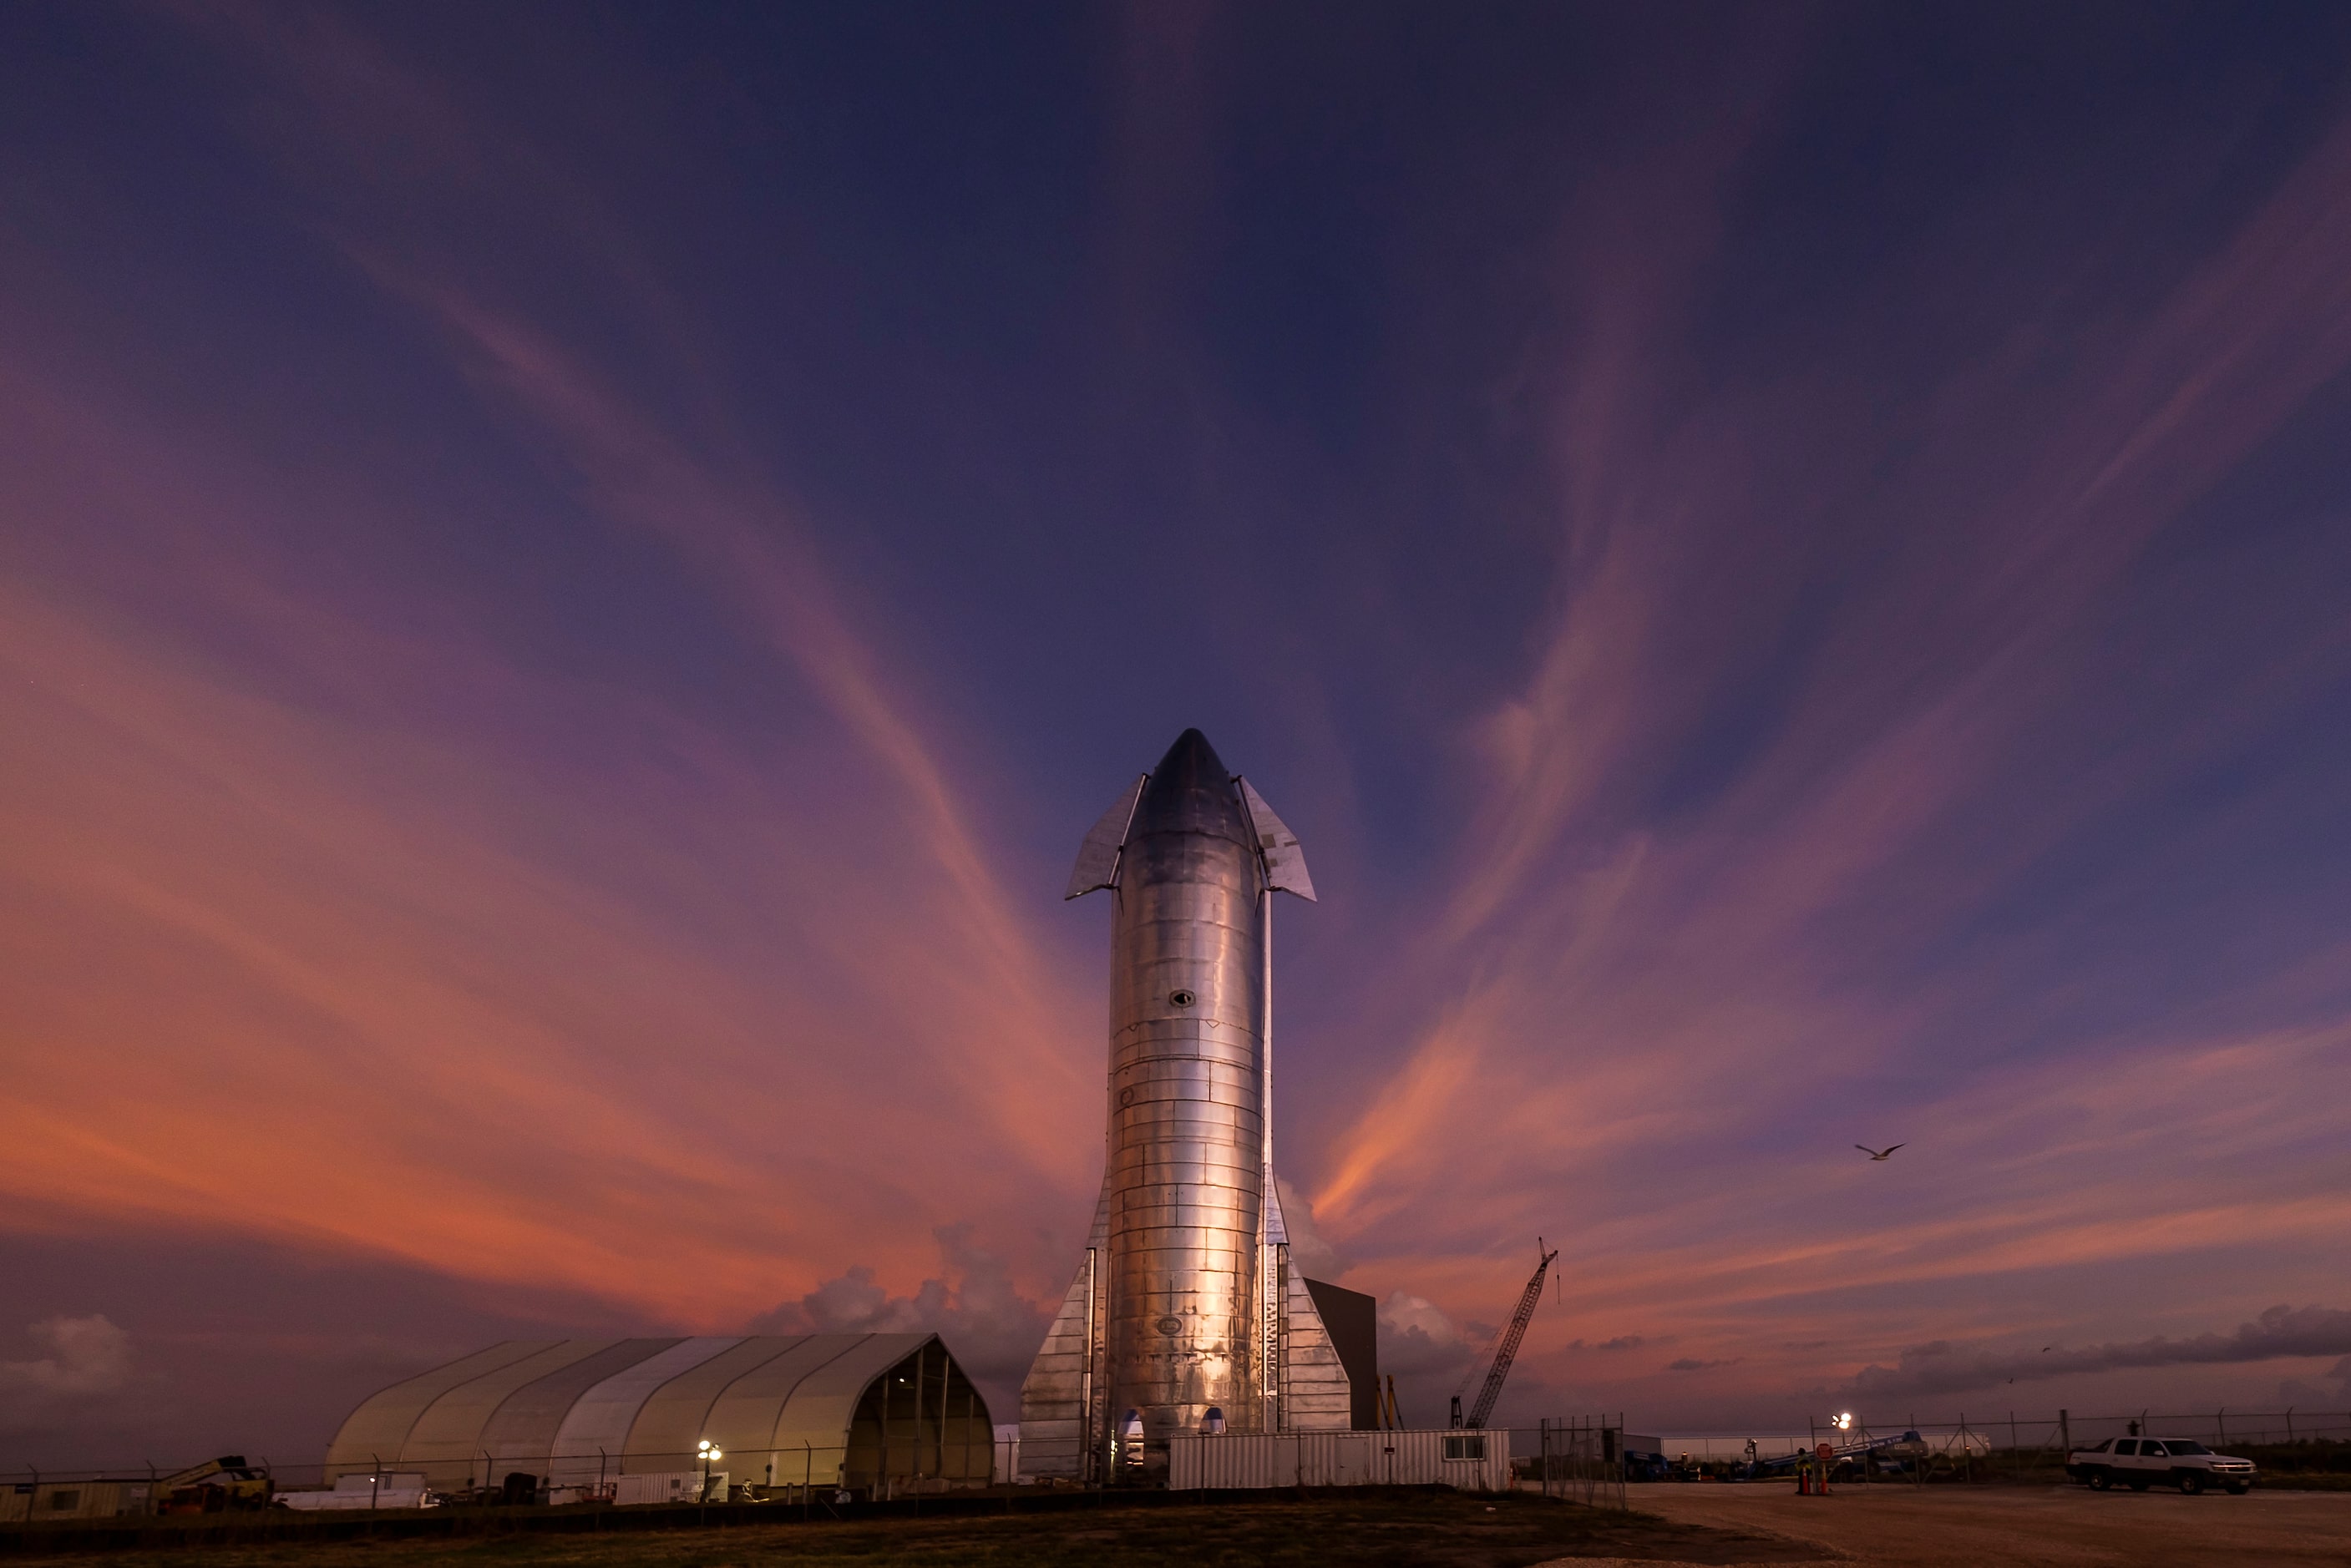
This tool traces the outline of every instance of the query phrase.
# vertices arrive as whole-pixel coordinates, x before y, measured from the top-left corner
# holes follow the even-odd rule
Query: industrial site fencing
[[[349,1466],[283,1465],[255,1455],[251,1480],[141,1463],[100,1469],[28,1467],[0,1472],[0,1524],[176,1513],[202,1513],[274,1506],[319,1511],[449,1507],[769,1503],[813,1514],[845,1501],[903,1500],[1017,1481],[1017,1439],[1008,1435],[960,1444],[818,1446],[724,1457],[705,1467],[679,1453],[599,1453],[502,1458],[486,1452],[381,1462],[355,1475]],[[2267,1411],[2076,1413],[1961,1412],[1941,1421],[1855,1411],[1845,1422],[1818,1417],[1796,1434],[1626,1439],[1621,1417],[1546,1418],[1535,1428],[1489,1430],[1517,1487],[1589,1506],[1625,1507],[1625,1484],[1698,1475],[1762,1477],[1783,1474],[1794,1455],[1830,1446],[1832,1475],[1862,1484],[2059,1480],[2069,1452],[2124,1436],[2189,1439],[2255,1460],[2265,1479],[2283,1482],[2296,1475],[2351,1475],[2351,1412],[2292,1409]],[[1297,1470],[1281,1484],[1313,1484]],[[1437,1433],[1437,1443],[1476,1434]]]
[[[355,1471],[349,1464],[275,1464],[258,1454],[238,1470],[203,1466],[171,1470],[143,1461],[135,1466],[0,1471],[0,1524],[133,1516],[221,1513],[268,1508],[331,1511],[454,1507],[771,1503],[813,1511],[843,1502],[916,1499],[1008,1480],[1011,1444],[984,1438],[967,1445],[906,1445],[895,1453],[871,1441],[725,1456],[706,1464],[675,1452],[496,1456],[487,1452],[381,1461]]]
[[[2272,1478],[2304,1473],[2351,1473],[2351,1411],[2214,1409],[2208,1412],[2169,1413],[2153,1407],[2117,1414],[1959,1412],[1941,1421],[1854,1413],[1841,1426],[1836,1418],[1814,1418],[1808,1444],[1828,1443],[1835,1456],[1830,1463],[1851,1478],[1977,1481],[2053,1480],[2062,1478],[2068,1453],[2122,1437],[2192,1439],[2215,1450],[2252,1458]],[[1693,1467],[1715,1469],[1723,1456],[1709,1453]],[[1679,1465],[1683,1458],[1668,1441],[1667,1461]],[[1766,1450],[1759,1456],[1766,1462],[1780,1457]],[[1916,1444],[1898,1440],[1915,1432]]]
[[[1543,1495],[1592,1507],[1627,1508],[1625,1488],[1629,1467],[1622,1416],[1611,1424],[1604,1417],[1544,1419],[1539,1428],[1531,1479]]]
[[[488,1451],[378,1457],[364,1466],[275,1463],[259,1453],[235,1470],[211,1465],[174,1469],[148,1463],[97,1469],[27,1469],[0,1473],[0,1524],[179,1514],[215,1514],[271,1508],[323,1512],[459,1508],[769,1504],[814,1516],[844,1503],[921,1499],[950,1491],[1018,1482],[1018,1440],[1008,1433],[969,1443],[822,1446],[722,1455],[705,1465],[674,1451],[500,1455]],[[1621,1507],[1624,1472],[1621,1430],[1600,1417],[1580,1417],[1523,1429],[1305,1433],[1260,1438],[1179,1438],[1176,1444],[1238,1456],[1253,1442],[1267,1451],[1249,1474],[1192,1475],[1187,1484],[1212,1488],[1437,1484],[1480,1491],[1522,1487],[1572,1501]]]

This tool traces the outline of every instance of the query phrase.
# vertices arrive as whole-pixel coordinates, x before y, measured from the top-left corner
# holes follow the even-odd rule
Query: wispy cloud
[[[2280,1186],[2274,1167],[2216,1187],[2179,1157],[2190,1147],[2219,1161],[2341,1137],[2342,1020],[2331,999],[2292,977],[2304,951],[2211,1018],[2033,1061],[2021,1046],[2042,1025],[2020,1012],[1974,1047],[1986,1073],[1910,1064],[1956,1006],[1987,1018],[2022,949],[1983,938],[1985,921],[2053,857],[2252,735],[2343,665],[2335,642],[2290,649],[2252,706],[2199,694],[2129,734],[2080,726],[2133,677],[2091,641],[2146,591],[2149,547],[2351,360],[2351,127],[2335,126],[2234,234],[2127,326],[2034,322],[2029,372],[2002,344],[1917,398],[1916,455],[1889,474],[1842,473],[1823,444],[1843,417],[1832,366],[1793,367],[1782,385],[1705,389],[1664,383],[1688,306],[1633,312],[1647,352],[1579,357],[1576,374],[1606,378],[1574,404],[1647,411],[1562,437],[1557,623],[1522,688],[1479,725],[1486,792],[1440,943],[1415,972],[1469,977],[1331,1146],[1317,1201],[1343,1237],[1387,1236],[1384,1268],[1445,1277],[1448,1243],[1415,1217],[1505,1203],[1527,1233],[1571,1234],[1568,1277],[1585,1301],[1560,1338],[1629,1304],[1732,1345],[1723,1315],[1849,1290],[2189,1252],[2262,1237],[2314,1241],[2341,1219],[2319,1162]],[[1807,1210],[1797,1193],[1850,1191],[1868,1174],[1792,1155],[1786,1136],[1860,1109],[1848,1086],[1907,1072],[1950,1081],[1909,1096],[1897,1126],[1952,1195],[1901,1183],[1912,1204]],[[1823,467],[1794,484],[1765,465],[1773,441],[1820,451]],[[1566,309],[1606,307],[1606,273],[1565,274]],[[1710,176],[1647,193],[1650,202],[1716,200]],[[1846,1123],[1812,1140],[1830,1155],[1882,1126]],[[1497,1263],[1477,1275],[1484,1297],[1503,1300],[1512,1271]],[[1740,660],[1780,660],[1765,685]],[[1867,568],[1847,554],[1875,528]]]
[[[50,958],[15,971],[9,1025],[25,1065],[0,1093],[0,1180],[47,1212],[152,1217],[396,1254],[483,1280],[559,1282],[695,1324],[737,1319],[845,1254],[918,1267],[910,1241],[852,1248],[881,1213],[1087,1187],[1085,1018],[969,815],[990,772],[876,649],[807,541],[803,518],[746,453],[684,442],[619,377],[528,317],[527,278],[496,278],[508,303],[486,306],[465,282],[469,258],[402,219],[431,196],[547,211],[543,163],[335,24],[245,34],[256,65],[306,88],[312,113],[271,133],[312,175],[386,198],[336,210],[322,225],[393,308],[420,312],[491,415],[538,453],[564,492],[562,529],[628,529],[667,552],[681,582],[776,697],[773,728],[722,732],[646,694],[541,672],[471,628],[440,642],[407,632],[439,589],[427,580],[327,590],[263,546],[255,523],[320,503],[384,514],[354,475],[305,474],[298,502],[283,472],[190,444],[105,389],[131,372],[83,360],[78,402],[27,374],[0,385],[21,431],[46,431],[53,461],[20,471],[5,504],[48,539],[106,536],[155,571],[7,588],[0,663],[8,672],[0,920],[12,950]],[[556,204],[577,257],[662,340],[670,314],[590,201],[567,186]],[[174,602],[171,622],[143,625],[115,592]],[[861,1107],[888,1081],[891,1129]],[[112,1063],[100,1088],[76,1064]]]

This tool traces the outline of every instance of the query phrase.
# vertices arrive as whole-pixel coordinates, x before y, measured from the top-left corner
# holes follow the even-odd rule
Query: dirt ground
[[[2292,1568],[2317,1564],[2351,1568],[2351,1492],[2259,1492],[2244,1497],[2091,1492],[2074,1488],[1843,1488],[1829,1498],[1797,1497],[1787,1485],[1657,1485],[1632,1489],[1633,1514],[1567,1508],[1530,1498],[1348,1496],[1176,1507],[1105,1506],[1080,1511],[686,1528],[622,1533],[502,1533],[455,1539],[392,1539],[164,1545],[49,1557],[33,1537],[0,1541],[0,1560],[144,1568],[875,1568],[882,1563],[938,1568],[1668,1568],[1677,1564],[1849,1564],[1858,1568]]]
[[[1529,1496],[1492,1498],[1447,1492],[1364,1490],[1296,1501],[1270,1496],[1243,1503],[1104,1499],[1095,1507],[833,1521],[741,1521],[727,1528],[677,1527],[607,1532],[536,1531],[462,1537],[197,1542],[197,1536],[113,1550],[103,1556],[67,1553],[72,1532],[0,1538],[0,1559],[139,1568],[873,1568],[879,1564],[966,1568],[1520,1568],[1571,1555],[1587,1568],[1610,1558],[1720,1565],[1813,1562],[1818,1554],[1806,1545],[1737,1529],[1678,1523],[1649,1514],[1578,1509]]]
[[[1677,1522],[1770,1532],[1818,1544],[1829,1556],[1868,1568],[1981,1568],[1989,1563],[2022,1568],[2202,1568],[2206,1565],[2289,1568],[2304,1564],[2351,1565],[2351,1493],[2257,1491],[2244,1497],[2092,1491],[2079,1488],[1959,1488],[1921,1490],[1896,1486],[1841,1488],[1829,1497],[1799,1497],[1786,1485],[1657,1485],[1632,1490],[1634,1507]],[[1568,1559],[1577,1568],[1597,1568],[1591,1562]]]

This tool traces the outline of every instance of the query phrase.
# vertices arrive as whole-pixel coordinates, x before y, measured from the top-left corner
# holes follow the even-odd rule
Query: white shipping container
[[[664,1472],[619,1476],[612,1480],[614,1504],[622,1506],[703,1501],[704,1475],[699,1469],[682,1472]],[[709,1478],[711,1501],[725,1501],[728,1494],[729,1477],[726,1471],[714,1471]]]
[[[1499,1491],[1510,1490],[1510,1433],[1503,1429],[1479,1431],[1427,1429],[1206,1435],[1180,1434],[1170,1437],[1170,1490],[1248,1490],[1284,1487],[1326,1487],[1442,1484],[1464,1490]]]

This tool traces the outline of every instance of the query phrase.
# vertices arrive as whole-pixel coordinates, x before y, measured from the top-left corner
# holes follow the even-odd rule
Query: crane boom
[[[1502,1336],[1479,1397],[1465,1425],[1469,1429],[1483,1429],[1495,1406],[1539,1301],[1549,1266],[1558,1257],[1558,1250],[1541,1251],[1539,1241],[1540,1264],[1527,1284],[1508,1328]]]

